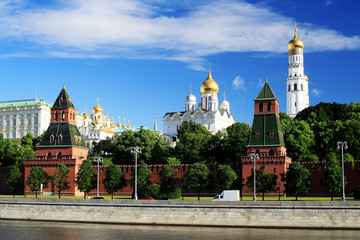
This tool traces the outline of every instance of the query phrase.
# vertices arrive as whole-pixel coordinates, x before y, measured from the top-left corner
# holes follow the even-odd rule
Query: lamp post
[[[253,200],[256,201],[256,160],[259,160],[259,154],[255,153],[256,154],[251,154],[250,157],[254,162],[254,189]]]
[[[94,159],[95,163],[96,161],[98,166],[97,167],[97,197],[99,197],[99,166],[100,162],[103,162],[103,158],[101,157],[95,156]]]
[[[137,191],[137,154],[141,154],[141,148],[137,146],[135,147],[131,147],[131,153],[135,155],[135,188],[134,199],[137,200],[138,200]]]
[[[342,163],[342,201],[346,201],[345,193],[345,189],[344,174],[344,162],[343,149],[347,150],[346,149],[348,148],[347,143],[346,141],[342,142],[344,141],[338,141],[337,144],[337,150],[340,150],[341,147]]]

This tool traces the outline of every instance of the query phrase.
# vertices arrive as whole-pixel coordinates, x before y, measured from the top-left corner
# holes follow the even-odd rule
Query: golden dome
[[[214,81],[211,75],[211,71],[209,69],[209,73],[207,79],[202,83],[201,88],[201,94],[204,93],[215,93],[217,94],[219,90],[218,84]]]
[[[93,113],[101,113],[102,114],[103,113],[103,109],[99,104],[98,102],[97,104],[92,110]]]
[[[302,40],[300,40],[297,36],[297,32],[296,23],[295,21],[294,37],[293,39],[289,41],[288,46],[288,50],[293,50],[291,49],[299,48],[303,49],[304,48],[304,44]]]
[[[90,117],[86,112],[83,118],[84,119],[90,119]]]
[[[101,115],[98,116],[99,119],[103,119],[103,116]]]
[[[308,81],[308,76],[306,75],[304,75],[306,81]]]
[[[110,124],[110,128],[115,128],[116,127],[114,123],[113,122]]]
[[[100,120],[99,119],[95,121],[95,124],[98,125],[100,124]]]
[[[110,121],[110,119],[111,118],[107,117],[105,119],[106,123],[108,121]]]
[[[122,124],[120,122],[116,125],[119,127],[122,127]]]

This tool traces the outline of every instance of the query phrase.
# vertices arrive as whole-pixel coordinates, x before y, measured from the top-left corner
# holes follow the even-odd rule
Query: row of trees
[[[189,168],[182,180],[182,184],[184,188],[198,194],[198,200],[201,192],[209,192],[218,190],[237,189],[242,190],[243,185],[242,180],[229,165],[220,165],[217,170],[216,181],[206,165],[202,163],[193,163]],[[138,167],[138,196],[141,198],[145,196],[151,196],[157,198],[161,196],[167,196],[173,199],[178,199],[181,195],[181,189],[177,187],[177,183],[181,180],[175,177],[175,169],[169,166],[164,166],[159,174],[160,180],[154,184],[151,180],[151,172],[145,162],[141,161]],[[33,167],[25,183],[36,193],[36,197],[42,183],[46,189],[50,180],[51,180],[60,198],[63,191],[70,189],[69,172],[71,171],[62,163],[56,166],[55,173],[51,178],[42,167]],[[299,162],[293,162],[289,167],[288,172],[280,179],[285,183],[286,195],[297,197],[302,194],[308,194],[311,190],[311,183],[309,179],[310,172],[301,166]],[[90,191],[96,187],[96,172],[90,160],[84,160],[76,177],[75,182],[80,191],[84,192],[84,199]],[[114,165],[107,167],[103,183],[107,192],[113,196],[114,192],[121,191],[128,183],[119,167]],[[324,176],[322,183],[325,187],[326,192],[333,196],[341,191],[341,169],[338,164],[330,163],[324,172]],[[277,187],[277,174],[265,172],[266,166],[262,165],[260,169],[256,170],[256,178],[257,192],[261,192],[264,200],[264,193],[280,191]],[[6,181],[9,190],[15,195],[15,191],[23,185],[19,168],[12,167]],[[254,177],[253,174],[247,178],[246,186],[253,190],[253,181]],[[135,184],[135,177],[133,172],[129,181],[133,189]]]

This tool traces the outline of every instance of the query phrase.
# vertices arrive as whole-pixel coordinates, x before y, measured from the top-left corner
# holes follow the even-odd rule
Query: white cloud
[[[327,6],[332,4],[332,1],[330,0],[328,0],[325,2],[326,6]]]
[[[264,81],[260,78],[258,78],[257,88],[258,87],[260,90],[264,85]]]
[[[287,51],[287,44],[293,35],[293,19],[281,15],[262,5],[258,5],[236,0],[205,2],[186,1],[191,6],[177,13],[175,8],[178,3],[155,0],[151,1],[129,0],[77,0],[57,1],[56,6],[40,5],[34,8],[24,6],[27,1],[13,0],[6,0],[0,7],[0,39],[12,40],[28,43],[23,45],[36,50],[47,56],[68,57],[74,56],[91,57],[105,56],[111,57],[177,59],[190,63],[194,69],[201,69],[202,59],[206,56],[227,51],[234,52],[259,52],[278,53]],[[298,35],[305,43],[306,51],[354,49],[360,49],[360,36],[344,36],[340,32],[306,23],[299,22],[298,27]],[[56,51],[57,55],[50,55]]]
[[[234,78],[232,85],[234,89],[240,89],[245,91],[246,90],[245,87],[245,82],[243,78],[238,75]]]
[[[320,90],[316,88],[314,88],[311,92],[316,96],[320,96]]]

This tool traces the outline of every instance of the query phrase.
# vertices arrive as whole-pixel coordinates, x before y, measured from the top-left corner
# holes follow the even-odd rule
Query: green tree
[[[278,176],[273,173],[269,173],[265,171],[266,166],[262,165],[260,169],[261,170],[256,170],[256,188],[257,192],[261,192],[262,194],[262,198],[264,201],[264,197],[265,193],[271,192],[276,190],[277,181],[277,177]],[[253,185],[254,175],[253,172],[247,179],[246,185],[250,188],[253,189]]]
[[[84,160],[82,163],[76,176],[75,182],[77,186],[80,191],[84,192],[84,200],[86,197],[86,193],[90,193],[89,192],[96,187],[96,172],[90,160]]]
[[[105,178],[103,181],[104,186],[108,193],[111,194],[113,200],[113,193],[122,189],[127,186],[127,182],[121,170],[118,166],[113,165],[109,165],[111,166],[108,166],[106,171],[105,174]]]
[[[244,123],[241,123],[237,122],[230,126],[226,129],[227,133],[227,137],[226,139],[228,151],[228,156],[230,160],[231,161],[227,163],[239,163],[241,158],[241,156],[245,156],[247,152],[247,150],[246,146],[248,145],[251,132],[251,128],[248,124]]]
[[[22,178],[22,174],[20,170],[17,166],[12,166],[6,179],[6,185],[9,191],[13,193],[13,197],[15,197],[16,190],[23,186]]]
[[[333,199],[334,194],[337,194],[341,192],[342,188],[342,173],[340,165],[335,154],[334,153],[330,153],[328,157],[329,160],[327,162],[326,167],[323,174],[324,174],[322,181],[321,180],[322,185],[324,185],[326,193],[330,194],[331,196],[331,202]],[[346,183],[346,178],[345,180],[345,185]]]
[[[220,165],[217,170],[217,181],[219,190],[230,190],[234,182],[237,178],[238,177],[234,170],[229,166],[227,165]]]
[[[303,168],[300,163],[296,162],[294,162],[289,165],[289,169],[283,177],[282,181],[285,182],[285,191],[287,195],[295,195],[297,201],[299,195],[302,194],[306,194],[310,192],[311,188],[311,182],[309,178],[310,173],[308,169]]]
[[[93,150],[95,155],[99,154],[103,154],[107,153],[108,154],[112,154],[114,151],[114,140],[112,138],[108,137],[106,137],[106,139],[101,140],[94,146]]]
[[[200,192],[206,191],[209,187],[210,172],[208,168],[205,164],[201,163],[195,163],[191,165],[190,166],[188,170],[184,175],[183,182],[185,188],[189,189],[189,190],[198,194],[198,200],[200,200]]]
[[[43,184],[43,189],[47,188],[49,180],[49,177],[46,171],[41,167],[35,167],[30,170],[30,173],[26,181],[28,186],[30,187],[31,191],[35,191],[36,195],[36,199],[37,197],[37,193],[40,189],[40,185]]]
[[[129,130],[124,131],[121,135],[119,135],[115,138],[114,145],[114,151],[113,164],[133,164],[134,160],[134,156],[130,153],[131,147],[137,146],[141,147],[142,154],[138,156],[139,160],[143,160],[150,164],[166,164],[168,157],[169,147],[167,143],[165,143],[160,135],[148,129],[141,129],[140,131],[136,132]]]
[[[229,154],[226,138],[227,140],[227,134],[219,131],[216,134],[212,135],[207,143],[207,150],[205,151],[206,163],[208,164],[212,163],[217,164],[229,163]]]
[[[137,193],[139,198],[144,198],[142,197],[148,196],[157,197],[159,193],[159,187],[156,187],[156,185],[153,185],[150,179],[152,174],[147,165],[144,161],[140,161],[138,165],[137,182]],[[131,177],[130,182],[133,189],[135,190],[135,168],[134,170],[131,174]]]
[[[171,198],[172,199],[177,199],[181,197],[181,191],[177,186],[176,188],[176,183],[178,179],[174,177],[175,173],[174,168],[173,168],[169,166],[164,166],[160,172],[159,174],[160,178],[160,196],[166,196]]]
[[[192,121],[184,121],[179,128],[177,135],[178,139],[175,149],[176,153],[178,157],[182,163],[191,163],[189,164],[200,162],[205,162],[205,154],[208,149],[207,146],[208,143],[211,138],[211,133],[203,126]]]
[[[287,148],[288,156],[294,160],[292,161],[305,162],[311,162],[318,161],[317,156],[312,153],[312,149],[313,149],[315,145],[315,140],[314,142],[315,137],[313,132],[310,127],[305,121],[301,120],[300,121],[295,119],[290,122],[290,124],[287,123],[288,120],[283,120],[285,128],[284,127],[285,135],[285,144]]]
[[[70,181],[68,180],[69,176],[68,175],[70,172],[70,168],[67,168],[65,164],[63,163],[61,163],[56,166],[55,173],[53,177],[53,183],[58,192],[59,198],[60,200],[61,196],[61,192],[66,190],[70,189]]]

